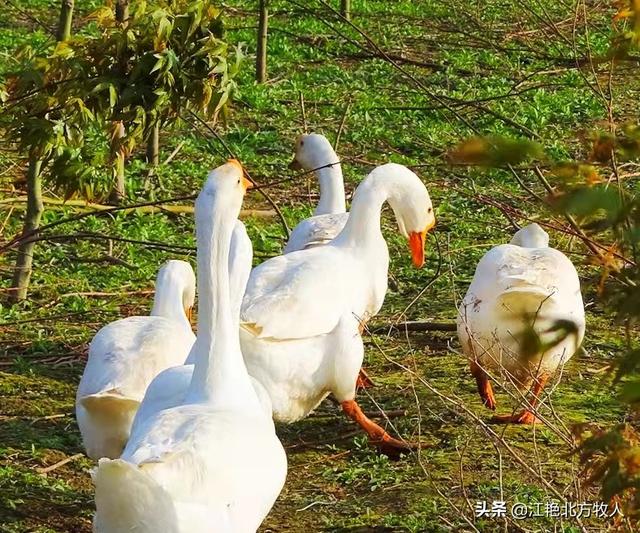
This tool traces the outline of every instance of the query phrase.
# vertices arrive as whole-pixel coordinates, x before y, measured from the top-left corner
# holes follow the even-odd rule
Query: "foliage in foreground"
[[[0,125],[7,139],[16,143],[22,153],[32,153],[45,163],[52,163],[51,180],[69,196],[78,192],[92,198],[108,190],[108,184],[100,183],[106,149],[115,142],[113,133],[96,140],[95,132],[104,129],[106,124],[120,122],[124,125],[125,134],[111,151],[125,150],[127,154],[149,135],[151,127],[158,123],[166,127],[191,109],[215,120],[236,87],[233,78],[239,69],[240,49],[232,50],[224,39],[222,12],[209,1],[157,1],[153,2],[135,2],[126,23],[117,20],[113,8],[106,6],[98,9],[89,18],[91,29],[54,45],[45,55],[29,46],[17,52],[21,64],[6,76],[2,97],[7,106],[0,117]],[[86,130],[94,134],[89,145],[84,142]]]
[[[207,119],[215,119],[226,103],[235,87],[233,77],[237,72],[241,55],[238,49],[232,51],[223,37],[222,12],[208,0],[157,1],[152,3],[138,2],[124,14],[110,5],[100,8],[89,17],[92,27],[74,36],[64,35],[44,53],[27,47],[18,53],[19,65],[0,85],[0,96],[6,105],[0,117],[0,128],[7,142],[14,143],[22,155],[28,159],[27,209],[10,298],[14,302],[25,298],[31,272],[34,243],[25,241],[38,230],[43,209],[42,178],[69,198],[78,192],[90,199],[111,189],[110,199],[118,203],[126,196],[125,165],[128,157],[138,143],[153,136],[156,153],[158,128],[175,123],[186,111],[204,114]]]

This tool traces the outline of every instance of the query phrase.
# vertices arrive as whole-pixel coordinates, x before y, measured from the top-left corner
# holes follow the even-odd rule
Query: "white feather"
[[[193,345],[195,338],[182,306],[193,304],[191,293],[195,290],[195,278],[191,266],[181,261],[169,261],[160,271],[157,279],[165,281],[157,284],[156,305],[160,299],[166,308],[172,300],[177,309],[165,310],[167,316],[135,316],[122,319],[107,325],[98,332],[90,344],[87,363],[76,394],[76,416],[88,456],[97,459],[104,457],[114,458],[120,455],[128,437],[132,421],[149,383],[158,373],[183,361]]]
[[[229,272],[231,237],[244,195],[241,166],[232,160],[211,173],[196,202],[196,226],[200,291],[198,307],[198,337],[193,349],[195,368],[183,403],[136,419],[121,459],[101,461],[94,475],[97,508],[94,524],[96,533],[134,532],[139,533],[208,533],[212,531],[228,533],[248,533],[255,532],[275,501],[285,481],[287,466],[284,450],[276,435],[270,414],[265,413],[253,388],[242,358],[238,336],[238,306],[232,303]],[[187,376],[183,367],[181,377]]]
[[[267,391],[271,399],[275,420],[291,423],[306,416],[331,392],[340,402],[354,399],[356,379],[362,362],[363,348],[358,326],[379,311],[386,293],[389,256],[385,241],[380,231],[381,206],[387,200],[392,204],[400,227],[410,232],[422,232],[433,224],[432,207],[426,188],[415,174],[400,165],[389,164],[376,168],[356,190],[351,214],[343,231],[332,241],[325,245],[294,252],[268,260],[252,271],[243,302],[241,317],[241,345],[248,371]]]

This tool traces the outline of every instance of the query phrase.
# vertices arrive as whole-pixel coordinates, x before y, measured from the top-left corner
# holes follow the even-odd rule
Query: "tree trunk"
[[[41,173],[42,163],[34,154],[30,154],[27,175],[27,207],[22,235],[26,235],[38,229],[43,210]],[[19,247],[9,298],[10,304],[26,299],[32,269],[33,253],[35,242],[22,242]]]
[[[351,0],[341,0],[341,6],[340,11],[342,15],[345,19],[350,20],[351,18]]]
[[[267,50],[268,28],[268,0],[259,0],[259,16],[258,35],[256,57],[256,80],[259,84],[265,82],[267,78]]]
[[[112,165],[113,188],[108,199],[109,203],[117,205],[124,199],[126,194],[125,177],[125,150],[121,140],[125,137],[125,129],[122,121],[117,121],[113,123],[113,129],[110,152],[110,158]],[[116,0],[115,9],[115,15],[116,21],[127,27],[129,16],[129,0]],[[123,61],[122,56],[118,61],[120,70],[124,70]]]
[[[157,167],[159,163],[159,135],[160,129],[159,122],[156,122],[153,126],[151,132],[147,141],[147,145],[146,156],[147,164],[152,167]]]
[[[30,234],[38,229],[44,208],[42,198],[42,178],[41,174],[43,161],[32,152],[29,155],[27,175],[27,205],[23,229],[23,236]],[[35,242],[23,242],[19,245],[17,258],[8,301],[13,304],[26,298],[32,271],[33,257],[35,246]],[[72,26],[74,4],[74,0],[62,0],[56,38],[59,43],[70,39]]]
[[[56,36],[57,42],[65,41],[69,39],[71,35],[72,24],[74,4],[74,0],[62,0],[60,14]]]
[[[115,17],[117,22],[121,23],[126,26],[128,24],[129,14],[129,0],[116,0],[115,13]]]
[[[115,122],[115,130],[113,134],[113,138],[111,144],[111,155],[113,184],[113,188],[109,197],[110,204],[119,205],[126,195],[125,178],[125,148],[122,143],[122,140],[125,136],[125,130],[122,121]]]
[[[147,140],[146,156],[147,166],[148,166],[146,175],[144,179],[143,187],[144,191],[149,191],[151,188],[151,182],[156,173],[157,168],[159,164],[159,134],[160,132],[159,121],[156,121],[153,126]]]

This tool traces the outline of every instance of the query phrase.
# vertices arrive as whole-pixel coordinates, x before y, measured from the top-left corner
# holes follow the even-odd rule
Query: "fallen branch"
[[[80,239],[113,241],[146,246],[152,248],[168,251],[174,253],[195,253],[195,247],[172,244],[168,244],[160,241],[153,241],[132,239],[103,234],[95,232],[77,232],[79,233],[66,234],[38,235],[23,239],[23,242],[38,242],[43,241],[54,242],[66,242]]]
[[[384,411],[376,411],[372,410],[368,411],[364,411],[365,416],[369,418],[398,418],[403,417],[407,415],[407,409],[394,409],[396,410]],[[339,416],[336,414],[328,413],[326,414],[318,414],[314,416],[314,419],[334,418]]]
[[[52,228],[65,224],[78,221],[91,216],[96,216],[121,211],[125,211],[134,208],[148,206],[153,206],[187,200],[195,200],[196,194],[186,196],[178,197],[139,203],[126,206],[116,206],[100,211],[92,211],[79,213],[64,219],[58,220],[49,224],[40,227],[34,230],[19,234],[6,243],[0,245],[0,253],[17,245],[24,240],[25,240]]]
[[[419,321],[407,321],[394,324],[384,324],[374,327],[371,331],[375,333],[383,331],[389,331],[389,329],[403,332],[406,331],[422,332],[431,331],[439,331],[452,332],[457,330],[457,326],[455,322],[441,322]]]
[[[75,297],[81,297],[85,296],[90,297],[114,297],[134,295],[151,295],[155,293],[155,290],[151,289],[146,289],[144,290],[129,291],[117,292],[103,292],[97,291],[75,292],[62,294],[58,296],[58,298]]]
[[[77,453],[58,462],[50,466],[42,468],[37,468],[36,471],[40,474],[46,476],[46,474],[71,462],[84,456],[85,455],[81,453]]]
[[[154,214],[159,213],[182,214],[194,214],[194,205],[168,205],[158,204],[156,205],[146,205],[121,209],[120,212],[126,214],[136,213],[137,214]],[[106,211],[112,211],[114,206],[88,202],[81,200],[63,200],[52,198],[43,198],[43,204],[50,206],[57,207],[61,209],[65,207],[80,207],[82,213]],[[21,197],[9,199],[0,199],[0,209],[5,208],[26,209],[27,197],[22,195]],[[275,210],[243,209],[240,214],[241,217],[271,218],[276,216]]]

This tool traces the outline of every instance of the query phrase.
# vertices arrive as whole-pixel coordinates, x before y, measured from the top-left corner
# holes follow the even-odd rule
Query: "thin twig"
[[[339,126],[338,131],[337,129],[336,137],[334,145],[334,151],[338,153],[341,138],[344,128],[346,121],[347,116],[351,106],[351,102],[348,102],[344,109]]]
[[[116,212],[130,210],[134,208],[149,206],[156,206],[172,202],[176,202],[186,200],[194,200],[197,196],[192,194],[190,195],[138,203],[134,204],[111,207],[100,211],[83,213],[42,226],[35,230],[18,235],[0,247],[0,253],[15,246],[21,242],[43,231],[65,224],[78,221],[91,216],[97,216],[109,214]]]
[[[165,166],[169,164],[176,156],[185,144],[184,140],[179,142],[179,143],[176,147],[170,154],[163,162],[163,166]]]
[[[44,475],[61,467],[77,459],[84,457],[84,454],[80,453],[77,453],[58,462],[50,466],[46,467],[38,468],[36,469],[39,474]]]
[[[298,91],[299,95],[299,102],[304,133],[308,133],[308,128],[306,115],[305,104],[304,96],[303,92],[300,90]]]
[[[408,331],[420,332],[433,331],[437,331],[452,332],[457,330],[457,326],[455,322],[412,321],[377,325],[370,328],[373,333],[377,333],[383,331],[387,331],[391,328],[392,330],[405,332]]]

